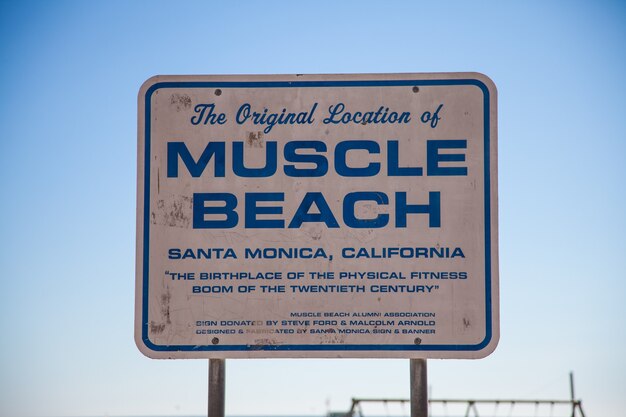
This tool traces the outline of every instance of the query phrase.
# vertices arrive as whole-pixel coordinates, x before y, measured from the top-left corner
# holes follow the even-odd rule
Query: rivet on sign
[[[412,88],[412,90],[414,93],[418,93],[419,91],[419,87],[415,86]]]
[[[414,341],[414,342],[416,345],[420,345],[422,341],[421,338],[416,338]]]
[[[215,95],[220,96],[222,94],[222,90],[220,89],[216,89],[215,91]]]
[[[212,344],[216,345],[217,344],[219,343],[219,338],[215,337],[212,340]]]

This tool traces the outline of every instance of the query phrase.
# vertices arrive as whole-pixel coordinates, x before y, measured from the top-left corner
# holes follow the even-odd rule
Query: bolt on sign
[[[140,351],[152,358],[333,357],[480,358],[494,351],[499,335],[497,193],[497,92],[492,80],[478,73],[436,73],[428,74],[213,76],[155,76],[144,83],[139,92],[136,299],[135,339]]]

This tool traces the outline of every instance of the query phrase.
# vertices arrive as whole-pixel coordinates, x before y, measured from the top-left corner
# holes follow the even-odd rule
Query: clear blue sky
[[[133,342],[137,92],[144,80],[155,74],[355,73],[480,71],[495,80],[499,96],[499,173],[501,340],[496,352],[482,361],[429,360],[429,382],[433,397],[485,398],[512,397],[568,398],[568,372],[575,371],[576,390],[589,417],[619,417],[626,408],[626,35],[626,6],[619,1],[299,2],[61,2],[0,2],[0,257],[0,416],[203,415],[206,408],[207,360],[155,361],[141,355]],[[324,414],[328,409],[348,409],[350,397],[408,397],[408,360],[228,360],[227,365],[227,415]]]

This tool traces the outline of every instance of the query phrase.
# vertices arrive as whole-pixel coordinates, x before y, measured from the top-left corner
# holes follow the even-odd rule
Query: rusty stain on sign
[[[165,324],[158,324],[153,321],[151,321],[150,324],[150,333],[157,335],[162,334],[165,329]]]
[[[182,110],[186,110],[192,107],[192,101],[190,97],[185,94],[181,94],[175,93],[170,96],[170,106],[176,110],[176,112],[180,112]]]
[[[161,312],[164,317],[166,321],[166,324],[171,324],[170,311],[170,307],[171,293],[168,288],[166,293],[162,294],[161,299]]]
[[[191,228],[191,221],[192,205],[193,201],[192,197],[186,196],[176,196],[166,199],[158,199],[156,206],[156,210],[152,212],[152,222],[154,225],[158,225],[181,228]]]
[[[263,138],[263,132],[259,131],[255,132],[248,132],[247,137],[246,143],[248,147],[261,148],[263,148],[264,141]]]

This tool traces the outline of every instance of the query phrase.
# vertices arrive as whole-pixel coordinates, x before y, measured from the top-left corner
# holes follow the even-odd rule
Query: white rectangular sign
[[[157,76],[146,81],[139,91],[136,301],[135,339],[140,351],[152,358],[338,357],[481,358],[494,351],[499,335],[497,196],[497,96],[491,79],[476,73],[421,74],[226,76]]]

